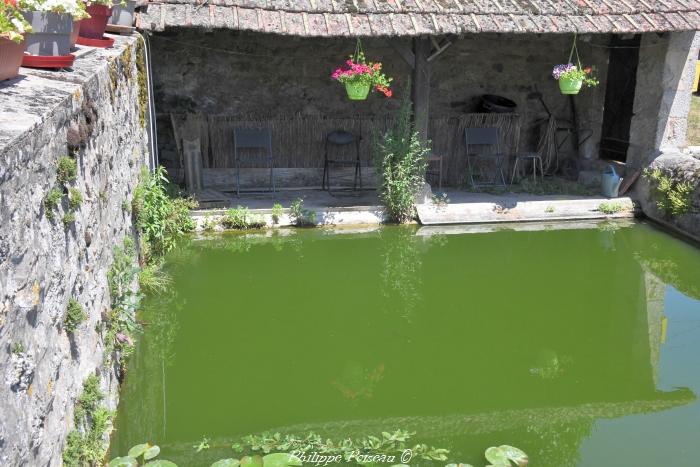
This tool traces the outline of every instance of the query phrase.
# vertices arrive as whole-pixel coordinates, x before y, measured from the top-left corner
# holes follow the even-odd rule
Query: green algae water
[[[387,227],[365,232],[303,230],[209,236],[184,242],[167,260],[174,280],[171,293],[147,298],[142,316],[145,330],[129,363],[112,441],[112,455],[123,454],[133,445],[147,440],[162,446],[162,457],[185,467],[209,466],[215,459],[238,456],[229,447],[244,435],[265,432],[302,435],[312,431],[335,440],[403,430],[415,432],[410,441],[450,449],[449,461],[485,465],[484,448],[507,443],[527,451],[532,466],[698,466],[697,447],[700,433],[700,250],[643,223],[619,224],[602,223],[577,228],[511,229]],[[447,463],[412,459],[410,465],[443,465]],[[210,449],[195,452],[203,436],[209,439]]]

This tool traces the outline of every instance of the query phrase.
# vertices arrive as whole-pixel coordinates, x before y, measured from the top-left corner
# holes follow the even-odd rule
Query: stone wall
[[[296,115],[348,118],[373,116],[382,119],[397,109],[399,98],[412,71],[390,44],[383,39],[367,38],[362,42],[368,59],[383,61],[387,74],[394,77],[395,98],[388,100],[375,94],[364,102],[349,102],[343,88],[330,80],[329,75],[355,49],[355,38],[299,38],[266,34],[181,28],[167,30],[153,36],[153,68],[161,157],[170,166],[177,166],[170,113],[272,117]],[[497,94],[515,101],[522,118],[521,148],[534,147],[537,137],[534,122],[548,116],[538,97],[540,92],[548,108],[560,119],[571,120],[570,100],[559,93],[557,82],[550,76],[553,65],[567,61],[573,36],[558,34],[471,34],[452,38],[453,43],[433,64],[430,110],[432,118],[454,117],[478,110],[481,94]],[[582,156],[589,158],[596,157],[602,119],[608,51],[604,46],[610,41],[607,35],[579,36],[579,47],[582,60],[597,67],[601,84],[598,88],[585,90],[576,99],[580,126],[594,130],[594,135],[582,149]],[[395,39],[409,45],[409,39]]]
[[[22,69],[20,77],[0,84],[0,313],[0,466],[59,466],[67,432],[73,428],[73,408],[87,375],[98,373],[109,408],[116,408],[118,384],[116,370],[104,367],[103,322],[111,305],[106,275],[112,261],[113,247],[135,232],[131,216],[126,208],[148,154],[148,138],[143,123],[144,97],[137,70],[137,60],[143,52],[135,37],[117,37],[114,49],[81,48],[73,71],[46,71]],[[57,186],[57,162],[59,157],[71,154],[77,159],[78,178],[69,184],[80,191],[85,201],[75,211],[75,220],[64,225],[63,217],[69,208],[64,195],[51,221],[43,202],[49,190]],[[71,337],[63,326],[68,299],[76,298],[88,315]]]

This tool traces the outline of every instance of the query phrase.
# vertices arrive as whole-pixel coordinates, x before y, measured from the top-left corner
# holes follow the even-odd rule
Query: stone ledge
[[[123,54],[124,50],[138,40],[138,36],[107,35],[115,40],[114,47],[107,49],[79,46],[72,71],[64,70],[57,71],[21,67],[19,76],[14,79],[0,82],[0,155],[5,154],[6,150],[27,133],[45,121],[62,107],[70,103],[69,99],[81,88],[93,80],[99,79],[99,72],[107,68],[109,61]]]

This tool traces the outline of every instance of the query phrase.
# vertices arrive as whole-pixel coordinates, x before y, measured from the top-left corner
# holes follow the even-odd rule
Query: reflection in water
[[[333,438],[358,437],[399,429],[416,432],[414,440],[452,449],[454,460],[479,459],[486,445],[509,443],[523,448],[537,465],[559,467],[581,463],[580,445],[597,421],[653,413],[695,403],[695,392],[686,388],[659,391],[659,354],[664,341],[666,283],[693,294],[700,256],[697,251],[642,224],[623,228],[608,224],[585,230],[526,232],[500,231],[484,234],[417,236],[414,229],[395,228],[355,235],[300,230],[218,236],[185,244],[168,261],[176,283],[171,294],[148,298],[142,317],[147,328],[134,353],[121,400],[113,445],[120,453],[143,440],[158,441],[166,457],[187,466],[207,465],[209,458],[227,457],[229,443],[243,435],[271,430],[298,435],[312,430]],[[224,450],[195,455],[190,446],[205,435]]]

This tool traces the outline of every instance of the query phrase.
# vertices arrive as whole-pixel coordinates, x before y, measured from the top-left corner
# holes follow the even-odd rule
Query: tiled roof
[[[188,26],[210,28],[225,28],[301,36],[406,36],[451,34],[485,32],[540,33],[614,33],[695,30],[700,29],[700,0],[395,0],[163,0],[149,3],[147,9],[140,14],[138,25],[144,29],[161,30],[167,27]]]

